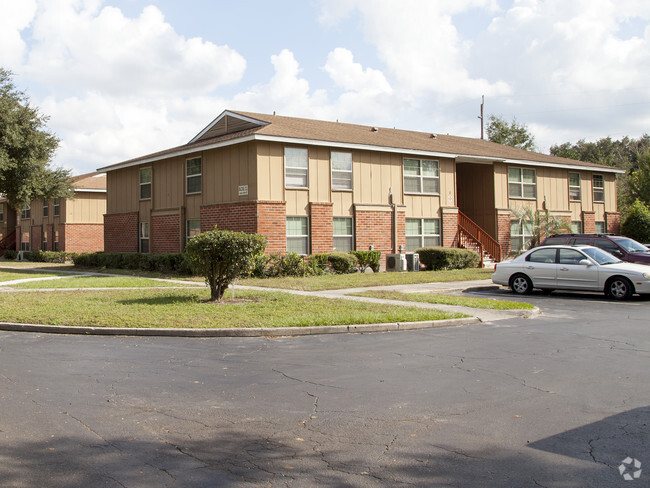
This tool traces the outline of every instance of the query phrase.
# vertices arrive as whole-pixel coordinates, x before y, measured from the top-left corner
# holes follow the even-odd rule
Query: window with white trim
[[[353,221],[352,217],[333,217],[333,245],[334,251],[341,252],[348,252],[354,250],[354,246]]]
[[[186,242],[192,238],[200,233],[200,219],[191,219],[186,221]]]
[[[54,231],[54,238],[52,251],[57,252],[59,251],[59,233],[58,231]]]
[[[49,203],[47,199],[44,199],[43,202],[43,217],[48,217],[49,211]]]
[[[139,169],[140,195],[140,200],[147,200],[151,199],[152,189],[152,169],[153,168],[149,167]]]
[[[601,203],[605,201],[605,196],[604,179],[603,175],[598,175],[594,174],[592,178],[593,184],[593,201],[596,202]]]
[[[413,252],[417,249],[423,247],[433,247],[441,245],[440,219],[431,219],[407,218],[405,231],[406,237],[406,252]]]
[[[579,234],[583,233],[583,226],[582,221],[578,220],[579,221],[571,221],[571,232],[577,234]]]
[[[302,255],[306,255],[309,254],[309,242],[308,219],[307,217],[291,216],[293,217],[287,217],[286,224],[287,248],[287,252],[295,252]]]
[[[140,252],[143,253],[149,253],[149,222],[140,222],[139,240]]]
[[[59,198],[55,198],[53,201],[53,215],[55,216],[59,216],[60,214],[60,200]]]
[[[569,199],[572,201],[581,201],[581,190],[580,173],[572,173],[568,173],[569,181]]]
[[[202,185],[202,161],[201,157],[197,157],[186,160],[186,194],[194,194],[201,193]]]
[[[30,205],[27,203],[23,203],[21,209],[21,219],[29,219],[31,218],[31,214]]]
[[[352,190],[352,154],[345,152],[337,152],[331,151],[331,172],[332,190]]]
[[[308,150],[303,148],[291,148],[287,147],[285,150],[285,186],[288,188],[308,188]]]
[[[528,246],[532,237],[532,226],[530,222],[526,222],[519,220],[511,220],[511,230],[510,234],[511,242],[511,251],[517,253],[527,249]]]
[[[596,221],[595,224],[595,229],[596,233],[601,234],[603,234],[607,232],[606,227],[606,223],[603,221]]]
[[[514,198],[535,199],[537,195],[536,188],[536,172],[534,169],[524,168],[516,168],[510,167],[508,170],[508,175],[509,197]]]
[[[439,194],[440,190],[439,162],[435,160],[425,160],[405,158],[403,162],[404,182],[404,193],[433,194]]]
[[[23,232],[22,233],[22,234],[20,246],[20,250],[23,251],[30,251],[30,233],[27,231]]]

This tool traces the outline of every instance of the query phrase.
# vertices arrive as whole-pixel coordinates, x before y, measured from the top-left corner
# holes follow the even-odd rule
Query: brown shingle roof
[[[330,143],[334,147],[341,145],[357,146],[369,150],[403,150],[404,154],[421,152],[452,157],[485,158],[498,160],[521,161],[590,168],[598,168],[608,171],[620,172],[620,170],[602,165],[533,152],[478,139],[425,132],[421,132],[299,118],[246,112],[225,111],[212,124],[226,117],[242,116],[260,121],[260,126],[219,136],[202,139],[197,136],[196,141],[180,146],[126,161],[100,169],[109,171],[144,161],[150,162],[175,154],[185,154],[206,146],[214,146],[234,140],[247,137],[289,139],[296,142],[315,143]],[[206,136],[212,132],[204,129]]]
[[[75,189],[98,190],[106,190],[106,175],[102,173],[98,172],[95,172],[86,174],[75,176],[71,178],[72,185]]]

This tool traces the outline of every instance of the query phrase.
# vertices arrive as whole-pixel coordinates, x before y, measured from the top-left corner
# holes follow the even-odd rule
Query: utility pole
[[[484,95],[482,95],[482,99],[480,107],[480,114],[479,118],[481,122],[481,138],[483,141],[484,137]]]

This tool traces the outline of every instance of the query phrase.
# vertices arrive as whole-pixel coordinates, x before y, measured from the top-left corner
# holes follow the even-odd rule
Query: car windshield
[[[650,249],[643,245],[632,239],[627,238],[615,239],[615,242],[618,244],[628,252],[650,252]]]
[[[598,248],[592,247],[580,249],[585,253],[599,264],[602,265],[612,264],[621,262],[621,260],[606,252]]]

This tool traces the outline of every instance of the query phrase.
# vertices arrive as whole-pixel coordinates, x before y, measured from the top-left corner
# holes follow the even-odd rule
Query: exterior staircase
[[[458,226],[458,247],[472,250],[478,253],[480,258],[479,267],[491,267],[497,262],[502,261],[502,252],[501,245],[484,230],[463,213],[459,211]]]
[[[0,257],[7,250],[11,249],[12,250],[16,250],[16,230],[11,231],[7,236],[0,240]]]

